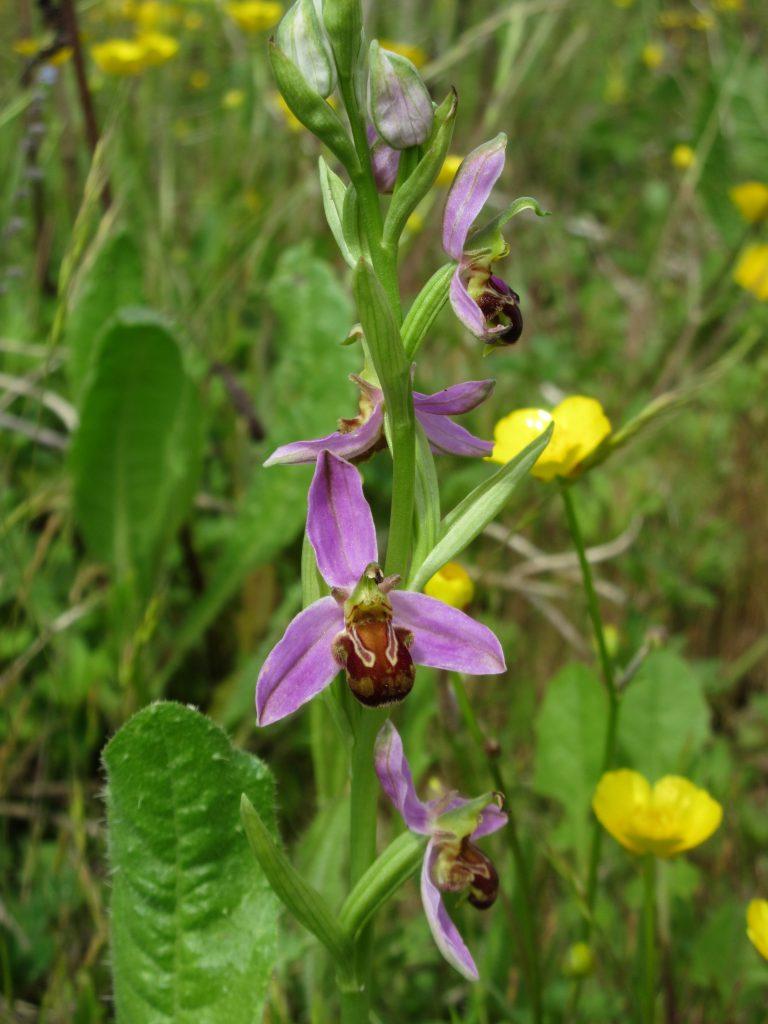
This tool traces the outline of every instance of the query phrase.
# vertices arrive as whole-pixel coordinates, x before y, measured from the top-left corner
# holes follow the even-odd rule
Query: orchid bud
[[[415,66],[410,61],[398,54],[384,49],[374,40],[370,45],[369,61],[368,102],[370,116],[378,133],[387,144],[395,149],[400,150],[419,145],[426,141],[432,128],[434,117],[433,105],[428,92]]]
[[[379,137],[372,125],[367,127],[367,136],[370,148],[372,170],[377,190],[381,193],[386,194],[391,193],[396,182],[400,161],[400,151],[390,147]]]
[[[413,642],[413,635],[409,630],[393,626],[393,610],[387,592],[399,581],[399,577],[384,578],[380,568],[375,562],[366,567],[358,584],[344,603],[345,630],[336,637],[333,646],[333,653],[338,663],[344,667],[348,684],[355,697],[366,706],[377,707],[401,701],[410,693],[414,683],[415,669],[409,649]]]
[[[282,19],[277,30],[277,41],[279,46],[299,69],[309,85],[323,98],[329,97],[336,85],[336,68],[331,47],[313,0],[296,0]]]

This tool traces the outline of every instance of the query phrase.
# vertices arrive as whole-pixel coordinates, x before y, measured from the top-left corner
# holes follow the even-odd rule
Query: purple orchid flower
[[[328,686],[342,667],[354,696],[365,705],[378,706],[402,700],[412,689],[416,664],[477,675],[502,673],[506,666],[500,643],[492,631],[460,611],[421,593],[394,590],[400,577],[384,577],[377,563],[378,554],[374,522],[363,492],[360,474],[354,466],[327,450],[320,452],[308,497],[307,535],[315,553],[320,572],[331,589],[331,595],[320,598],[296,616],[263,664],[256,686],[256,706],[259,725],[267,725],[287,716]]]
[[[523,329],[523,321],[518,296],[505,281],[492,273],[492,264],[508,253],[506,245],[474,248],[466,243],[470,229],[486,203],[495,184],[502,172],[505,163],[506,135],[501,134],[473,150],[461,164],[447,196],[443,220],[443,247],[447,254],[459,262],[450,286],[450,300],[455,313],[472,334],[493,346],[512,344],[519,339]]]
[[[411,772],[403,751],[402,740],[390,720],[382,728],[377,739],[375,753],[375,768],[384,791],[412,832],[429,837],[421,872],[421,896],[428,923],[438,948],[451,965],[469,980],[478,980],[477,966],[441,900],[443,892],[466,892],[470,903],[479,909],[486,909],[494,903],[498,890],[498,875],[491,861],[474,844],[477,839],[503,828],[508,817],[498,806],[499,795],[491,793],[474,800],[467,800],[452,792],[439,799],[423,802],[416,793]]]
[[[340,419],[338,431],[319,439],[292,442],[278,448],[266,461],[264,466],[313,462],[324,449],[349,460],[359,460],[385,446],[383,393],[381,389],[353,374],[350,378],[360,387],[359,415],[353,419]],[[491,380],[463,382],[430,395],[413,392],[415,416],[425,432],[434,453],[481,457],[491,455],[493,444],[479,438],[451,420],[450,416],[468,412],[483,402],[493,390],[495,382]]]

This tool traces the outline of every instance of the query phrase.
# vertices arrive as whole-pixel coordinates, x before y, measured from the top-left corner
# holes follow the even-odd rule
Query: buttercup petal
[[[433,840],[427,846],[421,874],[421,893],[423,906],[432,935],[440,951],[447,961],[461,974],[470,981],[478,981],[479,975],[475,963],[460,934],[448,915],[444,905],[441,892],[431,879],[431,865],[437,854]]]
[[[307,534],[316,556],[319,570],[330,587],[352,588],[358,581],[367,564],[377,560],[377,544],[374,524],[370,508],[364,497],[361,476],[354,466],[326,450],[319,455],[308,498]]]
[[[468,381],[457,384],[430,395],[414,392],[413,396],[415,410],[425,412],[431,415],[457,415],[471,411],[482,403],[493,391],[495,384],[495,380],[491,379],[476,381]]]
[[[447,416],[427,414],[416,408],[416,415],[425,432],[433,450],[438,453],[475,457],[489,457],[493,450],[493,443],[477,437],[458,424],[450,420]]]
[[[405,591],[393,591],[390,595],[396,626],[406,628],[413,632],[414,640],[410,652],[415,664],[477,675],[502,673],[506,667],[501,645],[492,631],[463,612],[427,595]]]
[[[420,834],[430,834],[430,818],[428,806],[420,800],[416,792],[408,762],[404,755],[401,737],[390,720],[386,720],[377,737],[375,748],[375,769],[383,790],[391,802],[400,813],[409,829]]]
[[[264,463],[265,467],[277,464],[298,464],[315,462],[321,451],[327,450],[340,457],[347,459],[354,458],[362,455],[374,446],[381,434],[383,421],[383,410],[381,405],[377,405],[366,422],[354,430],[344,433],[338,431],[319,439],[291,442],[276,449]]]
[[[256,687],[256,707],[258,724],[264,726],[273,723],[293,712],[327,686],[340,670],[332,654],[332,643],[335,636],[344,626],[343,613],[335,599],[329,596],[320,599],[299,613],[292,621],[281,639],[269,654],[260,672]]]
[[[489,198],[490,194],[504,167],[507,137],[501,133],[494,138],[473,150],[463,161],[449,190],[443,220],[443,246],[447,254],[457,260],[461,258],[467,236],[473,223]]]

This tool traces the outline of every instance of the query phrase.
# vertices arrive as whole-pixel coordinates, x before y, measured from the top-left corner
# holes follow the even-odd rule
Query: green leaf
[[[278,86],[288,106],[299,121],[328,146],[352,176],[358,171],[359,165],[355,151],[342,121],[333,109],[318,93],[314,91],[296,66],[274,42],[269,43],[269,56]]]
[[[622,699],[618,733],[619,746],[626,756],[630,766],[644,774],[652,781],[666,774],[684,774],[695,756],[699,753],[710,734],[710,711],[705,698],[702,684],[693,668],[682,658],[670,649],[650,653]]]
[[[429,443],[422,426],[416,421],[416,463],[415,484],[416,540],[413,558],[415,564],[420,564],[437,542],[440,526],[440,495],[434,457],[430,449]]]
[[[429,138],[425,144],[425,153],[413,171],[394,194],[385,221],[382,239],[384,246],[395,247],[405,227],[408,218],[433,185],[446,157],[452,138],[457,107],[457,95],[452,91],[436,111],[434,124]]]
[[[162,320],[148,310],[122,310],[103,334],[90,383],[83,398],[81,417],[71,451],[75,518],[93,556],[111,566],[119,577],[147,586],[155,575],[165,549],[189,510],[199,474],[202,438],[201,412],[197,389],[185,371],[177,340]]]
[[[534,773],[534,787],[536,791],[557,801],[564,809],[575,848],[583,853],[586,849],[589,826],[589,812],[593,793],[601,774],[607,729],[608,707],[607,695],[597,676],[586,666],[574,663],[566,666],[551,680],[536,720],[536,747]]]
[[[442,523],[440,539],[422,563],[412,574],[408,589],[419,590],[441,567],[461,553],[488,524],[497,516],[508,500],[520,480],[524,478],[549,440],[553,427],[551,423],[548,428],[508,463],[476,488],[446,516]]]
[[[109,862],[112,872],[111,935],[115,1001],[119,1024],[258,1024],[275,956],[277,902],[250,851],[239,820],[240,795],[245,791],[271,829],[274,825],[274,786],[267,767],[252,755],[233,749],[224,733],[199,712],[174,702],[151,704],[128,721],[106,747]]]
[[[348,240],[345,235],[345,230],[343,222],[346,195],[348,190],[341,178],[332,170],[322,156],[319,159],[319,172],[322,200],[327,222],[335,240],[344,259],[350,267],[354,268],[360,256],[360,250],[359,241],[356,234]]]
[[[97,254],[85,277],[68,316],[65,333],[68,352],[68,372],[74,395],[77,399],[81,398],[96,360],[97,340],[105,325],[121,307],[143,305],[143,274],[140,253],[128,232],[121,232],[106,241]]]
[[[450,282],[456,269],[456,264],[452,262],[442,266],[430,278],[414,301],[402,325],[401,331],[406,358],[411,361],[449,297]]]
[[[241,801],[241,817],[252,852],[268,879],[274,891],[294,917],[323,943],[342,969],[349,960],[351,948],[333,913],[322,896],[301,877],[278,845],[252,803],[244,792]]]
[[[352,318],[351,304],[329,264],[314,256],[307,244],[290,248],[282,254],[267,293],[277,317],[279,346],[262,417],[268,428],[268,437],[255,458],[256,468],[231,533],[203,594],[176,635],[173,657],[162,669],[161,682],[174,672],[192,646],[255,568],[268,562],[300,533],[306,516],[306,497],[311,475],[311,466],[276,466],[264,469],[259,463],[279,445],[300,438],[322,436],[334,428],[336,417],[355,405],[355,397],[347,376],[360,368],[361,354],[357,347],[342,347],[339,343],[347,336]]]

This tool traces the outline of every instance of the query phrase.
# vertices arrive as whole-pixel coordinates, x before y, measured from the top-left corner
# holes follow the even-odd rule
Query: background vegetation
[[[92,154],[71,55],[33,56],[56,40],[54,23],[25,0],[0,11],[0,471],[0,707],[0,1020],[93,1023],[110,1020],[102,746],[129,715],[159,696],[197,705],[275,770],[285,840],[308,876],[333,895],[346,821],[343,777],[332,726],[318,711],[258,732],[251,703],[258,666],[300,603],[298,572],[308,472],[300,467],[260,469],[277,443],[331,431],[337,417],[354,412],[357,350],[339,346],[353,323],[345,270],[324,224],[316,171],[318,145],[285,116],[265,61],[266,31],[246,32],[214,2],[80,4],[87,76],[102,140]],[[732,185],[764,177],[768,159],[767,11],[762,3],[529,0],[510,2],[368,4],[370,34],[422,48],[423,74],[437,98],[454,84],[461,99],[453,150],[460,155],[501,129],[510,135],[508,164],[495,200],[534,194],[553,217],[515,219],[505,277],[520,294],[527,328],[519,345],[487,359],[446,309],[420,355],[416,378],[422,391],[493,374],[497,391],[467,424],[490,438],[495,420],[518,406],[549,405],[571,392],[598,396],[616,427],[661,394],[671,414],[579,484],[577,498],[621,672],[633,677],[631,727],[620,738],[622,763],[649,774],[682,771],[724,803],[724,825],[710,843],[668,871],[678,1004],[688,1022],[765,1020],[768,969],[745,939],[744,904],[768,889],[767,499],[765,303],[732,280],[739,253],[768,229],[746,221],[728,196]],[[503,520],[473,545],[465,564],[477,583],[473,610],[503,639],[510,670],[504,678],[468,684],[478,721],[506,781],[534,867],[550,1010],[563,1013],[574,988],[568,951],[581,934],[580,890],[598,743],[577,679],[596,670],[586,613],[556,491],[530,479]],[[470,988],[435,954],[412,884],[380,927],[376,950],[382,1020],[524,1021],[517,1003],[515,878],[502,838],[492,841],[504,892],[493,918],[465,919],[484,981]],[[636,940],[639,881],[630,858],[607,838],[592,974],[584,983],[581,1010],[588,1021],[625,1020]],[[422,789],[437,775],[471,794],[489,787],[488,764],[465,729],[448,681],[422,669],[401,728]],[[324,962],[304,934],[285,921],[267,1004],[269,1021],[332,1020]],[[178,39],[178,52],[127,77],[101,71],[88,52],[100,40],[152,30]],[[444,193],[439,186],[411,223],[402,271],[412,295],[441,262],[439,223]],[[484,465],[442,457],[438,468],[446,506],[488,471]],[[375,459],[365,466],[366,494],[383,509],[389,479]],[[101,359],[94,339],[117,310],[115,356]]]

